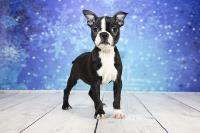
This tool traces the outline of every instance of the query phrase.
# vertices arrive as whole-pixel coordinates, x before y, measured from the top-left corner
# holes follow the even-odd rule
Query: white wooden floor
[[[104,108],[106,112],[106,119],[96,120],[93,118],[94,112],[93,102],[89,97],[87,91],[72,91],[70,99],[70,103],[74,109],[67,111],[61,110],[62,98],[62,91],[0,91],[0,133],[95,133],[156,133],[200,133],[200,93],[176,93],[168,92],[122,92],[122,109],[126,115],[125,119],[119,120],[112,118],[112,108],[113,96],[112,92],[103,92],[102,95],[103,102],[107,104]]]

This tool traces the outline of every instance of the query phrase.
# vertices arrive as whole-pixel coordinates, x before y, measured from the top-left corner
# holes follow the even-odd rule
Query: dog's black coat
[[[95,116],[105,114],[104,110],[103,109],[103,104],[100,98],[100,86],[102,83],[102,77],[98,75],[97,71],[101,68],[102,64],[101,60],[99,56],[99,51],[100,53],[101,49],[95,46],[95,47],[91,52],[87,52],[80,55],[72,62],[73,64],[66,88],[64,91],[63,104],[62,109],[67,109],[71,108],[68,101],[70,92],[72,88],[77,82],[78,78],[82,80],[86,83],[90,85],[90,88],[89,95],[94,102],[95,106]],[[120,102],[121,96],[122,82],[121,78],[122,72],[122,64],[121,60],[120,55],[116,46],[114,46],[114,50],[115,54],[114,59],[114,67],[116,68],[117,72],[117,76],[115,81],[113,81],[114,100],[113,105],[114,109],[120,109]],[[95,14],[96,20],[91,26],[91,23],[87,24],[91,27],[92,37],[92,38],[95,42],[95,38],[97,33],[95,33],[97,29],[93,29],[96,28],[100,28],[98,23],[99,23],[102,18],[103,17],[97,18]],[[111,33],[110,29],[109,28],[110,25],[115,26],[118,30],[121,25],[118,25],[114,18],[108,17],[109,21],[106,22],[108,27],[105,29]],[[114,39],[114,45],[116,44],[119,38],[119,32],[116,34],[112,33],[112,35]],[[86,14],[89,10],[85,10]]]

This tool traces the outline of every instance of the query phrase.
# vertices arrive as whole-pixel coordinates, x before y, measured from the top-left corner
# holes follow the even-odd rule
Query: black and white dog
[[[95,108],[95,113],[94,117],[98,119],[104,118],[105,113],[103,109],[103,104],[100,98],[100,85],[108,83],[113,81],[114,100],[113,104],[114,110],[114,117],[121,120],[124,116],[123,112],[120,109],[120,104],[122,84],[121,76],[122,74],[122,64],[121,60],[120,55],[116,46],[115,46],[119,39],[120,33],[120,27],[123,26],[125,17],[126,17],[127,13],[121,11],[116,13],[113,17],[103,16],[104,17],[99,17],[91,11],[87,10],[83,10],[83,14],[86,16],[88,26],[91,28],[91,36],[93,41],[95,45],[94,49],[90,52],[83,53],[74,60],[69,79],[68,80],[66,88],[64,91],[63,104],[61,108],[65,110],[71,108],[68,101],[70,92],[72,88],[77,82],[78,79],[80,79],[91,86],[89,93],[89,95],[94,102]]]

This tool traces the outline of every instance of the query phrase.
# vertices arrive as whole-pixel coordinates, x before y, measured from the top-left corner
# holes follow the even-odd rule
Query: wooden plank
[[[200,124],[200,113],[197,111],[175,100],[170,98],[167,96],[163,94],[157,93],[137,93],[136,95],[143,103],[148,109],[156,118],[167,130],[168,132],[177,133],[190,133],[188,132],[195,133],[199,133],[200,129],[199,122]]]
[[[37,132],[46,133],[53,133],[57,132],[62,133],[69,133],[67,132],[74,133],[93,133],[96,123],[96,119],[94,119],[94,106],[92,101],[86,92],[80,92],[76,91],[76,92],[72,94],[75,94],[70,96],[70,100],[69,101],[72,108],[71,110],[63,110],[62,111],[61,106],[59,106],[40,120],[30,127],[23,132],[26,133],[39,133]]]
[[[182,104],[186,104],[186,105],[191,107],[199,111],[200,113],[200,93],[196,92],[191,92],[193,93],[189,92],[190,93],[186,92],[182,93],[184,92],[179,93],[181,92],[177,93],[179,92],[175,93],[164,93],[167,95],[173,98],[178,101],[184,103]]]
[[[12,96],[4,97],[6,98],[0,100],[0,111],[3,111],[18,105],[28,101],[38,96],[38,94],[33,94],[35,93],[31,94],[28,94],[18,93],[14,95],[15,94],[9,93],[7,93],[11,95]]]
[[[0,93],[10,93],[8,94],[17,93],[27,94],[40,93],[61,93],[64,91],[62,90],[0,90]]]
[[[16,95],[16,93],[10,93],[0,92],[0,100],[1,100],[8,97]]]
[[[22,130],[28,126],[40,117],[51,109],[61,101],[62,97],[61,98],[61,93],[44,94],[40,93],[41,94],[20,94],[17,96],[12,98],[18,98],[15,100],[21,99],[20,98],[27,101],[6,110],[0,111],[0,132],[3,133],[18,133]],[[33,97],[31,96],[35,96],[35,98],[30,100],[30,98],[28,101],[28,97]],[[13,102],[16,101],[14,100],[16,99],[11,99],[13,100],[7,100]],[[20,97],[20,96],[24,96],[25,97]],[[26,97],[25,99],[23,98]]]
[[[123,110],[125,114],[125,118],[121,120],[114,119],[112,115],[113,111],[112,113],[113,107],[112,108],[113,97],[113,93],[111,92],[106,92],[103,99],[104,103],[106,103],[105,109],[106,113],[106,119],[99,120],[97,129],[97,133],[142,133],[163,133],[165,132],[160,126],[152,117],[133,95],[130,93],[125,93],[127,92],[122,93],[122,101],[121,106],[122,104],[122,110]]]

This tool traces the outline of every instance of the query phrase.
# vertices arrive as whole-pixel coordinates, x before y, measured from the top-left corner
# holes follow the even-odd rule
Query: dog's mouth
[[[110,43],[106,41],[101,41],[100,44],[105,45],[110,45]]]
[[[101,51],[106,52],[110,52],[110,49],[111,51],[114,47],[115,46],[107,42],[102,42],[104,43],[99,43],[99,45],[97,47],[101,49]]]

